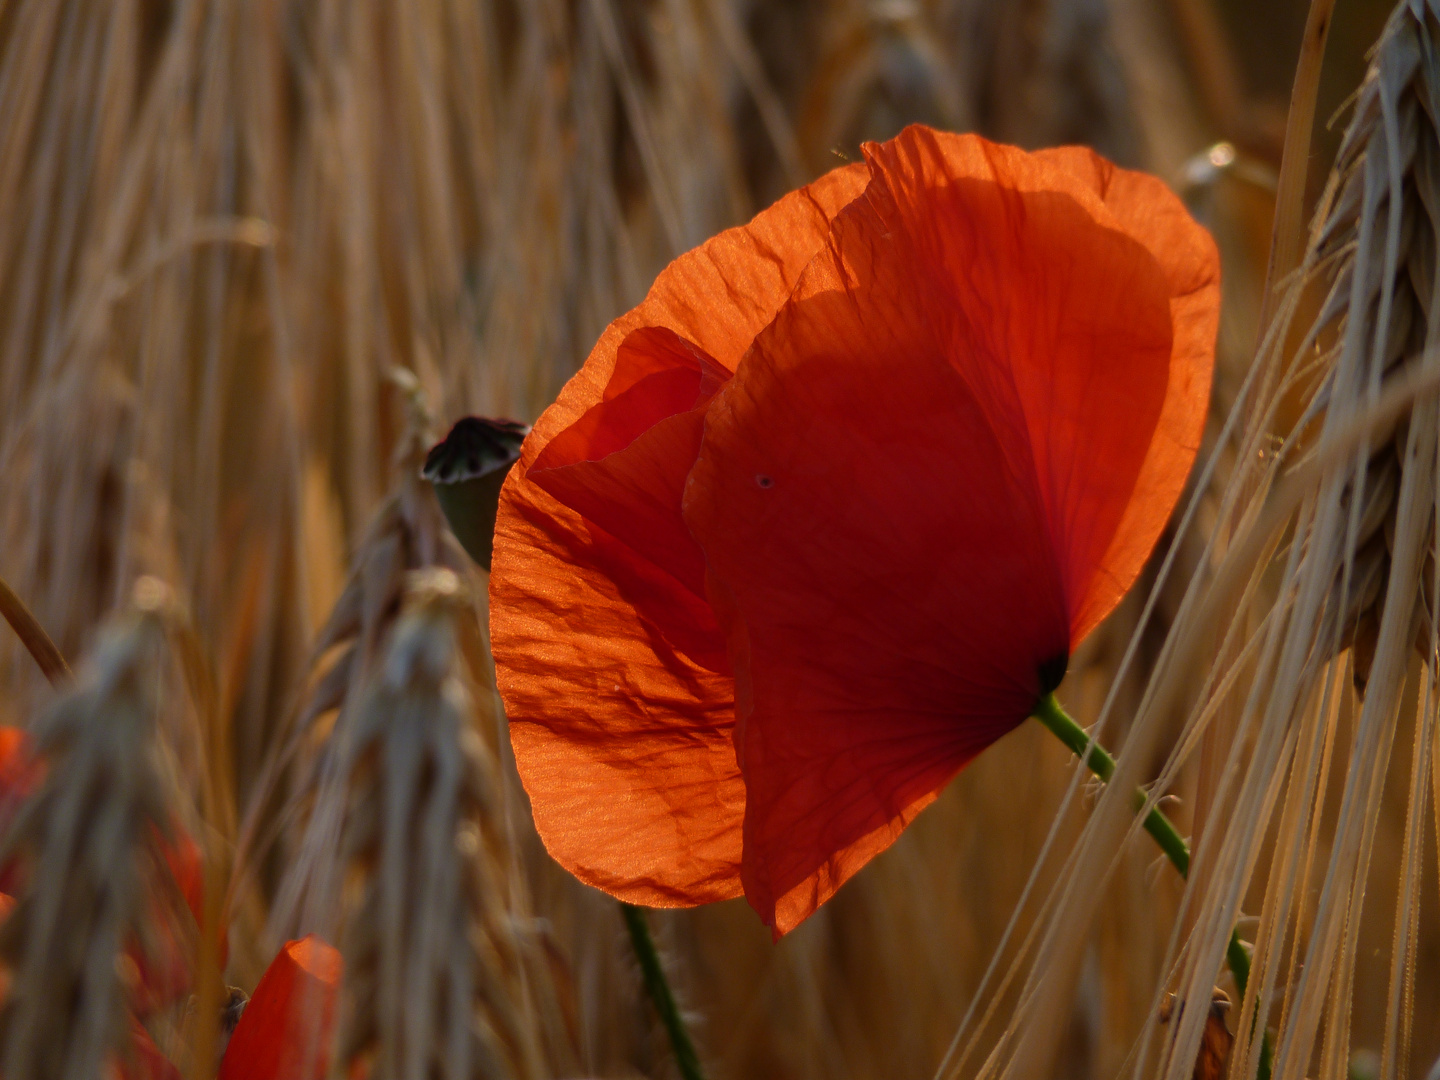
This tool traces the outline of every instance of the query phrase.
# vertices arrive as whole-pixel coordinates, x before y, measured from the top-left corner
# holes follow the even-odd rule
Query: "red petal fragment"
[[[28,736],[22,729],[0,725],[0,827],[4,826],[20,803],[38,784],[43,774],[42,765],[33,756]],[[14,860],[0,866],[0,893],[14,893],[19,887],[19,862]]]
[[[158,895],[151,901],[150,954],[133,943],[127,950],[139,973],[139,983],[132,1005],[142,1018],[189,993],[192,986],[195,958],[194,937],[175,924],[176,913]],[[178,825],[174,825],[172,838],[167,839],[158,828],[153,830],[152,837],[167,870],[171,874],[197,929],[203,926],[203,856],[194,839]],[[223,924],[220,928],[218,959],[222,967],[228,954],[228,939]]]
[[[0,726],[0,820],[21,800],[30,794],[42,781],[44,774],[43,762],[36,758],[28,735],[24,730],[14,727]]]
[[[161,853],[198,926],[203,917],[203,897],[204,891],[202,854],[197,844],[187,833],[177,827],[174,841],[161,840]]]
[[[146,1029],[133,1015],[130,1019],[131,1039],[128,1054],[119,1059],[117,1071],[122,1080],[180,1080],[180,1070],[163,1054]]]
[[[22,729],[6,726],[0,726],[0,790],[7,793],[15,788],[27,786],[29,778],[30,768],[28,737]]]
[[[0,923],[4,922],[14,909],[16,902],[13,897],[7,894],[0,893]],[[2,1006],[8,994],[10,979],[9,971],[0,966],[0,1004]]]
[[[491,580],[492,642],[519,769],[530,797],[538,830],[552,856],[580,879],[630,901],[661,906],[694,904],[738,895],[744,791],[733,746],[733,681],[714,669],[726,666],[718,627],[706,627],[707,607],[695,588],[695,561],[673,560],[630,529],[626,542],[557,499],[528,474],[550,444],[597,406],[620,398],[643,378],[677,366],[673,344],[714,361],[714,373],[703,362],[694,404],[714,390],[707,382],[734,368],[754,337],[784,302],[804,266],[824,242],[829,218],[862,190],[867,169],[857,164],[834,172],[676,260],[659,276],[643,304],[608,327],[583,366],[537,423],[502,491]],[[647,472],[695,435],[693,419],[664,411],[633,443],[654,439],[608,478],[629,491],[662,491],[665,495],[631,505],[660,536],[686,536],[669,471]],[[690,383],[677,380],[665,409],[683,401]],[[565,461],[589,460],[571,449]],[[636,353],[622,365],[626,342]],[[650,332],[663,327],[674,340]]]
[[[218,1080],[321,1080],[327,1074],[335,1011],[344,964],[338,951],[314,934],[290,942],[279,952],[262,977],[233,1032],[220,1067]]]
[[[161,850],[167,865],[177,884],[195,921],[197,928],[204,928],[204,868],[203,853],[197,843],[188,833],[176,826],[176,834],[173,842],[162,842]],[[217,962],[223,969],[228,959],[228,932],[226,926],[227,919],[223,913],[220,920]]]

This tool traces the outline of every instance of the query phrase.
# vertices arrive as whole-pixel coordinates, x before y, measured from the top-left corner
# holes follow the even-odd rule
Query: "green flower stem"
[[[1113,756],[1097,743],[1092,742],[1087,732],[1062,709],[1052,692],[1041,700],[1033,714],[1075,754],[1083,758],[1088,768],[1104,782],[1110,783],[1116,766]],[[1158,806],[1151,809],[1143,825],[1183,878],[1188,875],[1190,856],[1188,844]],[[1138,790],[1134,799],[1137,810],[1145,805],[1146,795]]]
[[[1032,714],[1063,743],[1102,781],[1109,783],[1115,771],[1115,758],[1090,738],[1087,731],[1065,712],[1051,692],[1041,699]],[[1158,806],[1150,808],[1143,825],[1182,877],[1188,877],[1190,852],[1188,844]],[[1225,955],[1242,1002],[1246,992],[1251,966],[1250,954],[1236,928],[1233,932]],[[1265,1031],[1257,1080],[1270,1080],[1272,1055],[1270,1033]],[[1147,802],[1145,792],[1136,790],[1134,802],[1138,811]]]
[[[679,1070],[684,1080],[703,1080],[703,1074],[697,1054],[664,972],[643,909],[621,901],[620,906],[630,934],[635,954],[640,965],[647,990],[655,1009],[667,1031]]]

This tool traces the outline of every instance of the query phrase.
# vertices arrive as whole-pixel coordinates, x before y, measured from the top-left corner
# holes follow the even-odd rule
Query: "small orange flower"
[[[328,1072],[330,1042],[343,967],[340,953],[313,933],[282,948],[265,972],[244,1009],[228,1043],[217,1080],[321,1080]]]
[[[777,935],[796,926],[901,831],[967,762],[1022,721],[1062,676],[1069,653],[1132,585],[1177,500],[1199,444],[1208,398],[1218,311],[1218,260],[1212,241],[1161,183],[1076,148],[1029,152],[915,126],[670,264],[639,307],[615,321],[534,429],[502,492],[491,581],[493,649],[521,775],[550,854],[583,880],[631,902],[674,907],[744,894]]]

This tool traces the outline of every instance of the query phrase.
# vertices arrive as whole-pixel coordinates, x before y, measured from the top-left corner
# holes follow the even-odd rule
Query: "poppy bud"
[[[313,933],[282,948],[265,972],[241,1014],[228,1041],[217,1080],[320,1080],[328,1071],[331,1040],[343,963],[338,951]]]
[[[491,565],[497,504],[502,483],[519,455],[522,442],[530,428],[513,421],[466,416],[458,421],[444,440],[428,451],[421,475],[432,484],[451,530],[473,560],[488,571]]]

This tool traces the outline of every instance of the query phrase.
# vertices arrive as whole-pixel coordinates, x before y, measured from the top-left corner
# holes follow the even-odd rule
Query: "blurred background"
[[[669,259],[914,121],[1031,147],[1083,142],[1123,165],[1155,172],[1178,190],[1221,243],[1226,291],[1212,427],[1222,418],[1252,358],[1286,111],[1308,4],[1292,0],[114,0],[0,0],[0,570],[73,662],[143,574],[163,579],[183,601],[215,673],[226,797],[241,815],[317,662],[311,651],[385,496],[414,465],[404,449],[468,412],[532,421],[581,362],[605,323],[635,304]],[[778,946],[742,900],[653,920],[713,1077],[925,1077],[934,1074],[1031,876],[1074,765],[1036,725],[1025,725],[970,767],[898,843]],[[525,896],[510,908],[543,936],[577,1075],[666,1077],[673,1068],[642,992],[615,904],[556,870],[531,834],[513,774],[506,781],[509,856]],[[1118,1076],[1149,1013],[1180,891],[1139,841],[1110,886],[1065,1026],[1058,1077]],[[1307,190],[1321,191],[1345,121],[1328,124],[1358,84],[1390,6],[1382,0],[1338,0],[1326,54]],[[1397,783],[1374,859],[1375,949],[1360,948],[1351,1042],[1361,1049],[1380,1040],[1386,1005],[1363,987],[1382,984],[1406,799]],[[284,838],[258,851],[232,925],[229,981],[251,987],[276,946],[272,908],[287,858]],[[1138,593],[1083,648],[1061,693],[1082,720],[1095,711],[1138,619]],[[1423,1076],[1440,1051],[1440,934],[1430,889],[1418,953],[1411,1072]],[[0,720],[21,725],[50,693],[26,655],[0,634]],[[1195,777],[1179,786],[1174,814],[1188,828]],[[430,424],[392,373],[414,373]],[[1164,597],[1145,640],[1160,641],[1172,604]],[[1083,821],[1060,819],[1058,849]],[[1403,738],[1391,770],[1409,775]]]

